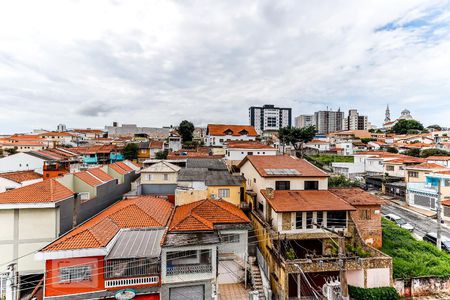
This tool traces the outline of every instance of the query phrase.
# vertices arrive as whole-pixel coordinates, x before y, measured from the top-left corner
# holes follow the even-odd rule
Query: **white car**
[[[395,223],[399,226],[411,232],[414,230],[414,226],[408,223],[403,219],[401,217],[394,214],[387,214],[385,217],[386,219],[391,221]]]

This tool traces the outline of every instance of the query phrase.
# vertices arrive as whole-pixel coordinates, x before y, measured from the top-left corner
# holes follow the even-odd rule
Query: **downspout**
[[[80,200],[79,193],[74,193],[73,195],[74,199],[73,206],[73,213],[72,224],[72,228],[75,228],[77,225],[77,220],[79,212],[80,202]]]

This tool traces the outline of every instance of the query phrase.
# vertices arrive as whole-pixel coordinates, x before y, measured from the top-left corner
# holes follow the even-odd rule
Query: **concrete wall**
[[[232,253],[238,256],[243,259],[244,259],[245,254],[248,250],[248,231],[246,230],[222,230],[221,229],[220,234],[239,234],[239,242],[235,243],[221,243],[218,247],[219,254],[226,253]]]
[[[277,149],[236,149],[232,148],[234,149],[227,149],[225,153],[225,159],[228,160],[237,160],[239,161],[243,159],[248,155],[276,155],[277,153]],[[252,152],[252,154],[249,153]]]
[[[42,180],[42,178],[32,180],[24,181],[20,183],[0,177],[0,193],[5,192],[7,188],[8,189],[14,188],[13,189],[32,184],[43,181]]]
[[[170,293],[170,288],[181,287],[193,286],[202,285],[204,286],[205,300],[212,300],[213,298],[212,299],[213,284],[211,280],[202,280],[204,281],[185,282],[181,283],[163,284],[160,289],[160,299],[169,299]]]
[[[206,199],[208,196],[208,190],[204,189],[199,190],[193,189],[186,190],[182,189],[176,189],[175,192],[175,205],[182,205],[191,203],[199,200]]]
[[[222,198],[224,200],[237,206],[238,205],[240,204],[240,197],[241,195],[240,190],[240,186],[208,186],[208,197],[211,197],[212,194],[217,195],[215,196],[219,197],[219,189],[229,189],[229,191],[230,197],[226,197]]]
[[[223,143],[229,141],[255,141],[257,137],[251,137],[246,135],[236,136],[227,135],[223,136],[215,136],[208,135],[205,139],[205,145],[208,146],[223,146]]]
[[[142,171],[141,174],[141,183],[144,184],[176,184],[177,182],[177,172],[148,172]],[[164,181],[164,174],[168,174],[168,179]],[[149,176],[150,175],[151,177],[150,181],[148,176],[148,174]]]
[[[144,195],[166,195],[170,194],[171,195],[175,194],[175,190],[177,186],[176,183],[174,184],[141,184],[141,194]]]
[[[6,172],[17,171],[33,170],[38,173],[42,174],[44,160],[25,153],[16,153],[18,154],[11,155],[0,159],[0,173]]]
[[[445,293],[448,294],[450,293],[450,277],[419,277],[405,280],[401,279],[396,279],[394,282],[394,286],[401,297],[411,297],[428,296]]]

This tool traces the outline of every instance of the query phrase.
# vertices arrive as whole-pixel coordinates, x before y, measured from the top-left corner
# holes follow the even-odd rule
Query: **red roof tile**
[[[416,165],[412,165],[407,167],[409,169],[445,169],[445,167],[441,165],[433,163],[424,162]]]
[[[262,177],[325,177],[329,176],[328,174],[313,165],[307,161],[303,159],[298,159],[290,156],[284,155],[265,155],[263,156],[248,156],[240,163],[239,167],[242,167],[246,161],[250,162]],[[299,174],[280,175],[268,174],[267,169],[274,169],[278,170],[283,169],[296,170]]]
[[[381,205],[385,203],[385,201],[359,188],[336,188],[334,189],[329,189],[329,191],[341,198],[350,204],[354,206],[363,205]]]
[[[339,197],[327,190],[273,190],[273,196],[272,198],[268,196],[267,190],[261,190],[262,195],[264,196],[271,207],[277,212],[315,211],[350,211],[355,210],[355,208]]]
[[[43,203],[56,202],[73,196],[73,191],[72,191],[53,179],[40,182],[5,192],[0,194],[0,204],[7,204],[30,203]]]
[[[133,198],[125,199],[114,204],[95,216],[42,249],[42,251],[49,251],[68,250],[88,248],[96,248],[105,247],[122,228],[137,228],[160,227],[165,227],[171,215],[173,209],[173,205],[164,199],[148,196],[141,196]]]
[[[91,168],[87,170],[87,171],[96,177],[105,182],[108,181],[115,179],[112,177],[101,169],[102,168]]]
[[[246,142],[238,141],[240,142],[228,142],[226,145],[227,148],[234,149],[267,149],[276,150],[276,149],[268,145],[267,145],[257,142],[250,141]]]
[[[97,186],[103,184],[103,181],[100,180],[93,176],[89,173],[85,171],[81,172],[73,173],[75,174],[73,175],[80,179],[86,183],[91,186]]]
[[[432,160],[445,161],[450,160],[450,156],[430,156],[426,158],[427,161]]]
[[[115,164],[110,164],[109,167],[118,173],[123,175],[125,174],[129,174],[127,173],[132,172],[127,170],[126,170],[117,163],[113,163]],[[130,169],[132,168],[129,168],[127,165],[128,169]]]
[[[26,181],[40,179],[42,178],[42,175],[35,172],[31,170],[27,171],[20,171],[14,172],[0,173],[0,177],[19,183]]]
[[[221,224],[244,223],[249,223],[250,221],[244,213],[237,207],[228,202],[221,200],[216,200],[206,199],[187,204],[176,207],[175,212],[169,227],[169,231],[173,232],[184,231],[207,231],[214,230],[214,225]]]
[[[234,136],[238,136],[245,135],[241,132],[246,131],[248,136],[258,136],[258,135],[254,127],[249,125],[235,125],[215,124],[209,124],[207,128],[207,133],[208,135],[217,136],[225,136],[227,131],[230,131],[230,135]]]

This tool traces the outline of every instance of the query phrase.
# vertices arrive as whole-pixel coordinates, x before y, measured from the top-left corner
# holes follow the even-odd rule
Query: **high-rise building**
[[[314,116],[315,126],[318,134],[326,134],[334,132],[343,130],[344,126],[343,127],[344,117],[344,112],[341,112],[339,108],[338,111],[332,111],[328,110],[315,112]]]
[[[292,108],[280,108],[273,105],[264,105],[261,107],[249,107],[249,113],[250,125],[254,127],[259,134],[268,131],[276,131],[283,127],[292,126]]]
[[[366,116],[359,115],[358,111],[356,109],[352,109],[350,110],[349,111],[349,116],[345,118],[344,125],[344,130],[367,130],[368,128],[368,117]]]
[[[302,128],[310,126],[315,126],[314,117],[314,115],[300,115],[295,118],[295,127],[300,128]]]

